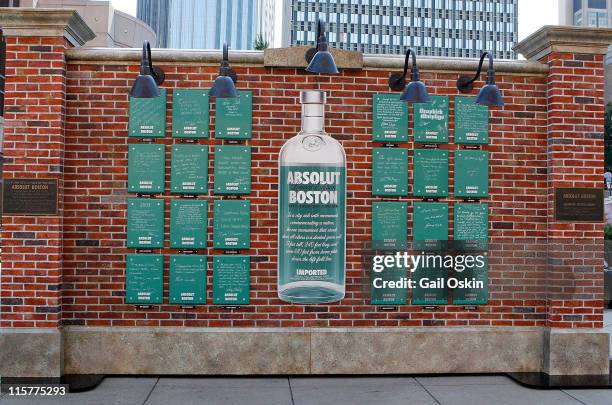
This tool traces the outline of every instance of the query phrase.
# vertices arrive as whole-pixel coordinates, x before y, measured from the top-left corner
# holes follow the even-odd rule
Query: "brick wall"
[[[58,218],[4,217],[2,295],[2,326],[30,326],[36,316],[36,326],[46,326],[43,321],[57,321],[58,314],[39,313],[47,308],[57,308],[58,291],[48,291],[61,285],[61,320],[64,325],[118,326],[281,327],[322,326],[523,326],[602,327],[602,319],[601,224],[549,224],[552,220],[551,187],[599,186],[603,147],[603,104],[601,92],[593,90],[603,79],[600,57],[560,55],[577,65],[570,68],[553,56],[549,61],[552,75],[498,73],[497,78],[507,106],[491,111],[490,144],[483,148],[490,151],[490,197],[482,201],[489,204],[491,245],[489,303],[473,311],[450,305],[432,311],[409,305],[400,306],[398,312],[383,312],[368,304],[369,296],[365,291],[360,247],[370,238],[371,180],[371,148],[379,145],[371,142],[372,94],[387,91],[388,69],[367,68],[360,71],[345,71],[338,77],[315,77],[299,69],[233,65],[239,76],[238,88],[253,90],[253,138],[246,142],[252,146],[251,242],[251,304],[234,311],[210,304],[212,280],[211,256],[222,252],[208,248],[208,304],[191,309],[165,304],[143,310],[124,303],[125,255],[135,250],[125,248],[126,222],[127,143],[138,142],[127,137],[128,91],[138,71],[137,62],[69,63],[66,70],[65,132],[38,108],[49,93],[38,93],[29,80],[46,82],[56,77],[37,70],[32,77],[7,82],[7,125],[15,127],[8,130],[4,154],[14,160],[5,166],[6,176],[29,177],[32,168],[19,162],[43,162],[31,152],[52,156],[52,145],[28,145],[27,152],[19,143],[24,132],[40,135],[51,129],[65,135],[63,229]],[[328,91],[327,131],[342,143],[347,153],[348,180],[347,211],[347,294],[341,302],[327,305],[291,305],[278,300],[276,290],[277,157],[282,144],[300,129],[299,90],[311,88]],[[219,65],[167,64],[165,88],[209,88]],[[421,70],[422,78],[431,94],[451,96],[450,143],[443,148],[458,150],[453,141],[453,99],[458,93],[454,85],[459,73]],[[578,244],[580,262],[562,256],[567,249],[553,249],[549,260],[549,241],[568,243],[570,237],[584,239]],[[51,262],[53,278],[34,282],[17,278],[27,271],[39,271]],[[177,141],[169,137],[173,96],[168,91],[167,138],[154,142],[169,145]],[[224,142],[214,138],[214,102],[211,106],[211,138],[197,141],[210,146]],[[453,181],[451,153],[450,193],[449,236],[452,236]],[[19,220],[29,222],[28,230],[38,229],[40,233],[23,235]],[[62,255],[61,260],[41,261],[43,251],[48,255]],[[168,298],[168,263],[165,259],[165,303]],[[209,156],[209,181],[212,185],[214,153]],[[212,246],[212,203],[207,238]],[[166,243],[168,247],[169,206],[166,202]],[[36,228],[34,221],[50,221],[53,226]],[[41,173],[51,175],[51,163],[44,162]],[[198,198],[210,201],[220,197],[211,192]],[[167,148],[166,173],[169,184],[170,154]],[[412,210],[409,206],[408,233],[411,238]],[[22,293],[30,293],[33,301],[18,300]],[[415,146],[411,142],[400,145],[411,150]],[[29,246],[47,239],[46,246]],[[159,251],[167,255],[176,251],[166,248]],[[8,44],[11,54],[19,44]],[[573,158],[569,151],[585,153]],[[408,172],[412,178],[412,152]],[[178,198],[166,192],[163,199]],[[417,201],[410,196],[399,201]],[[17,101],[25,94],[28,102]],[[18,125],[25,118],[33,121]]]

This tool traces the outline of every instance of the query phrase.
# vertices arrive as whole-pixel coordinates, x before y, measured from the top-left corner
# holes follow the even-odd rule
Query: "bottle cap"
[[[322,91],[307,90],[300,93],[300,104],[326,104],[326,93]]]

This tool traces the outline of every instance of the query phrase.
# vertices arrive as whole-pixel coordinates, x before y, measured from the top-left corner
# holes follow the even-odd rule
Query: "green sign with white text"
[[[207,201],[201,200],[173,200],[171,203],[171,210],[170,214],[171,218],[170,227],[170,247],[182,249],[205,249],[207,244],[207,225],[208,205]]]
[[[250,200],[217,200],[214,202],[213,225],[213,247],[216,249],[248,249],[250,246]]]
[[[216,98],[216,110],[215,133],[215,137],[219,139],[250,139],[252,135],[252,92],[249,90],[240,90],[238,98]]]
[[[152,98],[136,98],[130,97],[129,102],[129,114],[128,133],[129,137],[148,138],[164,138],[166,129],[166,90],[160,88],[161,96]]]
[[[418,143],[448,143],[449,102],[448,96],[430,96],[430,101],[427,103],[414,103],[414,141]]]
[[[125,302],[128,304],[163,304],[163,255],[151,254],[126,254],[125,295]]]
[[[176,144],[172,146],[171,169],[171,192],[181,194],[202,194],[207,193],[208,185],[208,145],[184,145]]]
[[[149,194],[156,193],[163,193],[165,182],[165,145],[161,144],[128,144],[128,192],[135,193],[145,193]]]
[[[415,149],[414,154],[414,173],[413,178],[414,182],[413,195],[416,197],[444,197],[448,196],[448,181],[449,165],[448,150]]]
[[[474,103],[476,97],[466,96],[456,96],[454,99],[454,132],[456,144],[488,144],[489,122],[489,107]]]
[[[456,203],[454,206],[454,238],[456,247],[470,251],[479,250],[486,250],[488,245],[488,204],[462,203]],[[464,243],[457,242],[464,241]]]
[[[373,95],[373,110],[372,114],[373,126],[373,141],[382,142],[408,142],[408,104],[400,100],[400,94],[379,93]]]
[[[454,191],[455,197],[474,198],[488,197],[489,163],[489,155],[487,151],[475,150],[457,150],[455,153],[455,163],[454,172],[455,176]]]
[[[127,200],[128,204],[127,217],[127,247],[132,248],[159,248],[163,247],[164,237],[164,201],[159,199],[131,198]]]
[[[384,202],[374,201],[372,204],[372,241],[374,249],[389,249],[398,250],[406,248],[407,234],[407,202]]]
[[[223,256],[213,256],[213,304],[218,305],[247,305],[250,301],[250,257],[241,255],[227,255]]]
[[[426,263],[418,267],[411,276],[415,283],[413,288],[411,301],[413,305],[444,305],[448,303],[448,291],[446,285],[448,277],[448,271],[444,266],[433,261],[430,263]]]
[[[407,288],[402,286],[402,281],[406,279],[407,273],[406,267],[402,266],[397,267],[397,266],[392,267],[386,266],[384,270],[380,272],[373,272],[372,275],[371,289],[370,304],[375,305],[404,305],[407,301]]]
[[[208,138],[209,134],[209,101],[208,90],[196,89],[173,89],[172,112],[172,136],[176,138]]]
[[[448,239],[448,203],[414,202],[413,205],[414,209],[413,216],[413,241],[443,241]]]
[[[214,190],[216,194],[249,194],[251,190],[251,146],[235,145],[236,146],[219,145],[215,146],[214,165]]]
[[[169,304],[191,305],[206,304],[206,256],[200,255],[170,255],[169,290]]]
[[[460,282],[464,282],[463,286],[455,288],[452,290],[453,304],[460,305],[484,305],[488,303],[488,258],[482,255],[482,261],[475,260],[474,262],[470,262],[463,271],[459,272],[455,271],[454,275]]]
[[[372,169],[372,195],[379,196],[406,196],[408,193],[408,150],[404,148],[373,148]]]

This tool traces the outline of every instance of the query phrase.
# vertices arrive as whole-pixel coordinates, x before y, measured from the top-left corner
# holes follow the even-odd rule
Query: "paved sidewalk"
[[[540,390],[523,387],[505,376],[454,376],[450,377],[409,377],[275,378],[107,378],[94,390],[69,395],[63,398],[49,399],[13,399],[6,394],[0,398],[0,405],[17,404],[113,405],[169,405],[197,404],[212,405],[344,405],[376,404],[393,405],[441,404],[492,405],[556,405],[573,404],[612,405],[612,389],[560,390]]]

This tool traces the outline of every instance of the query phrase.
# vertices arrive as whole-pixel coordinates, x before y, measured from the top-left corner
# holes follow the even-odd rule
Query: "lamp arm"
[[[489,70],[493,70],[493,60],[492,56],[488,51],[484,51],[481,55],[479,62],[479,64],[476,75],[468,82],[466,83],[472,83],[476,81],[479,77],[481,73],[483,63],[485,56],[488,56],[489,62]]]
[[[322,21],[319,19],[317,22],[316,41],[315,47],[318,52],[319,50],[319,39],[321,35],[322,29]]]
[[[229,57],[228,46],[226,42],[225,42],[223,46],[223,62],[229,62]]]

